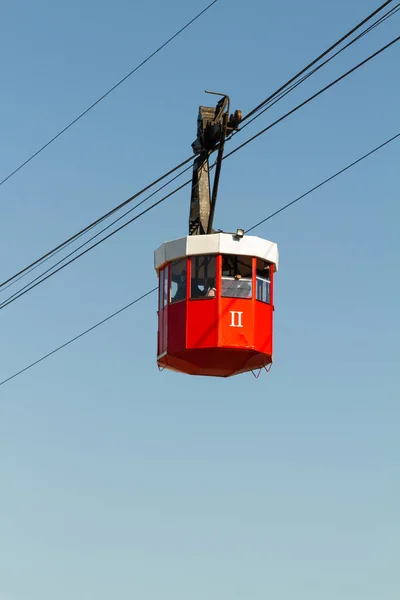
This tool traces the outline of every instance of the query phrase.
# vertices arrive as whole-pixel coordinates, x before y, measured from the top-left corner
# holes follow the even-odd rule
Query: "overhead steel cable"
[[[301,71],[285,85],[280,88],[265,100],[262,104],[268,104],[265,108],[242,126],[239,131],[241,131],[269,108],[275,104],[323,66],[352,44],[368,33],[382,22],[399,10],[400,4],[399,3],[345,46],[297,82],[292,84],[288,89],[284,90],[287,85],[310,67],[315,64],[332,49],[338,45],[384,8],[387,5],[394,0],[383,4],[327,50]],[[5,290],[55,255],[78,239],[86,233],[139,196],[152,186],[145,188],[95,221],[67,240],[35,261],[7,280],[0,283],[0,292]],[[255,109],[245,116],[244,121],[258,109]],[[154,195],[150,194],[145,200],[137,204],[135,208]],[[177,169],[192,159],[190,158],[178,166]],[[171,169],[163,178],[174,172]],[[163,189],[167,184],[159,188],[159,190]],[[154,183],[158,183],[162,178],[160,178]],[[268,100],[275,98],[273,102]],[[94,239],[97,235],[88,240]],[[118,218],[114,223],[120,220]],[[170,181],[174,181],[175,177]],[[132,211],[127,211],[127,214]]]
[[[85,246],[115,224],[121,220],[159,192],[185,173],[187,171],[193,167],[190,164],[189,166],[154,191],[132,207],[119,217],[111,222],[110,224],[102,229],[56,263],[30,282],[31,284],[50,271],[63,262],[68,258],[76,253],[80,249]],[[3,288],[0,292],[3,292],[33,271],[56,255],[84,235],[84,233],[82,233],[49,256],[40,262],[36,264],[30,269],[22,274],[17,278]],[[30,285],[30,283],[19,290],[21,291]],[[18,293],[16,291],[9,299]]]
[[[0,386],[2,386],[66,347],[84,336],[121,313],[141,300],[155,292],[159,288],[155,287],[132,301],[121,308],[82,332],[26,366],[0,382]],[[293,200],[257,223],[247,230],[246,233],[254,229],[285,210],[305,197],[323,186],[348,170],[361,162],[400,137],[400,132],[399,132],[373,149],[338,171]]]
[[[60,346],[56,348],[32,363],[6,379],[0,382],[0,386],[20,375],[29,369],[35,366],[51,356],[84,336],[132,306],[148,296],[157,290],[157,288],[152,288],[154,289],[148,291],[105,318],[95,324]]]
[[[254,135],[227,154],[223,158],[227,158],[232,155],[257,138],[300,109],[329,89],[373,59],[392,46],[400,40],[400,35],[375,52],[352,68],[322,88],[317,92],[299,104],[294,108]]]
[[[77,255],[70,259],[70,260],[31,285],[29,287],[25,286],[23,291],[18,292],[11,298],[6,299],[0,306],[0,310],[1,310],[21,297],[68,266],[117,233],[133,222],[141,217],[179,191],[191,183],[190,179],[157,201],[122,225],[93,244]]]
[[[251,119],[247,121],[236,131],[230,136],[231,138],[253,122],[278,102],[327,64],[348,48],[373,30],[395,14],[400,11],[400,3],[389,10],[386,14],[382,16],[375,22],[349,42],[324,61],[302,77],[297,81],[293,83],[287,88],[278,93],[276,92],[270,101],[266,101],[266,105],[257,114],[253,115]],[[247,119],[249,115],[246,115],[245,119]]]
[[[200,12],[153,52],[137,66],[128,73],[106,92],[81,113],[47,142],[22,163],[2,180],[0,182],[0,186],[2,185],[29,163],[49,146],[69,129],[80,120],[109,95],[143,66],[192,24],[214,5],[219,0],[214,0]]]
[[[392,0],[387,0],[374,11],[360,22],[353,28],[332,45],[300,71],[290,79],[277,90],[248,113],[245,116],[242,121],[244,122],[261,109],[271,100],[277,95],[284,90],[297,79],[315,65],[323,58],[360,28],[386,7],[394,1]]]
[[[12,298],[6,299],[0,306],[1,310],[45,281],[87,253],[142,216],[191,183],[190,179],[183,184],[122,225],[102,238],[79,254],[44,277],[18,293],[14,294]],[[224,160],[238,151],[282,121],[310,102],[364,65],[390,47],[400,40],[399,36],[359,63],[342,75],[327,85],[268,126],[247,140],[224,156]]]
[[[286,91],[282,91],[276,97],[277,91],[272,95],[276,98],[273,102],[267,103],[266,107],[251,119],[244,124],[239,131],[243,129],[294,89],[323,66],[344,50],[394,14],[399,11],[400,3],[399,3],[382,16],[354,39],[347,44],[333,55],[299,80],[291,85]],[[114,209],[65,242],[36,261],[9,280],[0,284],[0,291],[4,291],[34,270],[53,257],[93,228],[109,217],[113,212],[121,209],[126,204],[123,203]],[[53,269],[80,249],[121,219],[127,214],[142,204],[157,192],[153,192],[142,201],[129,210],[121,217],[115,220],[108,226],[104,228],[97,234],[93,236],[86,242],[64,257],[50,268],[45,271],[31,282],[32,283]],[[381,6],[355,28],[357,29],[379,11],[384,5]],[[168,182],[156,190],[158,191],[164,188],[170,182]],[[176,180],[177,176],[169,180],[171,181]],[[29,284],[20,289],[26,289]],[[134,196],[127,201],[132,201]],[[355,31],[353,29],[348,35]],[[339,44],[342,38],[335,45]],[[318,61],[318,58],[314,60]]]
[[[130,203],[138,197],[156,185],[164,179],[185,165],[193,160],[193,156],[191,156],[178,165],[164,174],[160,177],[109,211],[72,236],[25,267],[11,277],[0,283],[0,289],[36,265],[42,262],[49,257],[65,247],[102,222]]]
[[[284,205],[272,213],[249,228],[245,230],[246,234],[253,230],[274,217],[301,200],[310,194],[323,186],[345,172],[386,146],[395,140],[400,137],[400,132],[365,154],[324,180],[290,202]]]
[[[179,177],[191,167],[191,165],[149,195],[140,202],[138,203],[98,232],[61,259],[47,269],[16,292],[10,296],[4,301],[0,303],[0,310],[3,306],[3,304],[8,303],[21,293],[23,291],[32,286],[32,284],[42,278],[80,250],[124,218],[157,193]],[[48,260],[54,256],[54,254],[40,264],[36,265],[29,271],[25,274],[21,275],[19,279],[25,276]],[[18,281],[18,279],[6,286],[3,291]],[[184,184],[187,185],[188,181]]]
[[[0,302],[0,309],[2,308],[3,304],[8,303],[22,292],[33,284],[66,260],[78,252],[82,248],[86,246],[100,235],[109,229],[115,224],[120,221],[149,199],[192,168],[192,165],[189,166],[154,191],[145,198],[109,224],[61,259],[6,299],[2,302]],[[29,270],[3,288],[0,293],[12,285],[49,260],[59,252],[73,242],[70,242],[64,247],[34,266]],[[163,198],[158,203],[154,204],[157,205],[190,183],[189,179],[181,186]],[[115,231],[115,233],[136,219],[136,217]],[[210,166],[209,171],[210,171],[215,167],[215,163]],[[142,214],[146,212],[145,210]],[[141,215],[136,216],[140,217]]]

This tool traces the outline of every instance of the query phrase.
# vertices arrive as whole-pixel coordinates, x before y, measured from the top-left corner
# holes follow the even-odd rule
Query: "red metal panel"
[[[254,300],[242,298],[219,298],[219,328],[218,345],[225,347],[233,347],[249,349],[254,347]]]
[[[272,356],[272,323],[273,321],[272,317],[273,313],[271,305],[260,301],[256,301],[255,312],[255,347],[257,351],[266,353]]]
[[[237,374],[261,368],[270,364],[271,360],[270,355],[259,353],[251,349],[213,348],[198,348],[178,353],[175,355],[167,354],[158,361],[159,365],[170,369],[192,375],[227,377]]]
[[[188,299],[187,308],[186,335],[186,348],[204,348],[217,347],[218,343],[218,306],[217,297],[212,298],[205,298],[193,300]]]
[[[187,311],[186,308],[187,304],[185,300],[168,305],[168,353],[173,354],[177,352],[185,350],[186,344],[186,315]]]

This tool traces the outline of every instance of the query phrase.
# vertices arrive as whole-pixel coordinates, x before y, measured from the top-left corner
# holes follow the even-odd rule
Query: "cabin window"
[[[257,258],[256,265],[256,299],[262,302],[270,304],[270,285],[271,265],[265,261]]]
[[[222,260],[222,297],[248,298],[252,298],[252,257],[246,256],[223,255]]]
[[[191,299],[208,298],[212,298],[216,296],[216,256],[193,256],[191,259]]]
[[[170,266],[170,302],[173,303],[186,299],[186,259],[183,259],[172,262]]]
[[[159,307],[158,305],[159,311],[162,310],[163,306],[163,299],[164,279],[164,270],[160,270],[159,273]]]
[[[160,311],[167,306],[168,300],[168,265],[159,271],[159,303],[158,305]]]
[[[164,276],[163,297],[163,305],[164,309],[167,306],[168,302],[169,275],[169,271],[168,264],[164,269]]]

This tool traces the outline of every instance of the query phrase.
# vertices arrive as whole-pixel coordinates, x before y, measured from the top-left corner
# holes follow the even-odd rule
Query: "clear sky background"
[[[356,600],[395,600],[400,596],[399,371],[399,140],[253,232],[279,244],[281,263],[276,279],[275,360],[272,371],[256,380],[249,374],[226,380],[195,378],[156,370],[156,296],[148,298],[63,351],[0,388],[0,600],[107,600],[111,598],[150,600]],[[233,109],[250,110],[377,6],[377,0],[301,1],[221,0],[205,15],[29,165],[0,188],[1,281],[190,155],[199,104],[208,104],[205,88],[230,93]],[[18,165],[206,5],[182,0],[33,2],[4,0],[0,5],[1,97],[0,179]],[[215,223],[224,230],[245,229],[399,131],[399,49],[398,44],[225,162]],[[190,189],[186,189],[0,313],[0,380],[8,376],[156,285],[152,251],[163,242],[187,234]],[[399,34],[400,14],[379,28],[247,128],[230,149]]]

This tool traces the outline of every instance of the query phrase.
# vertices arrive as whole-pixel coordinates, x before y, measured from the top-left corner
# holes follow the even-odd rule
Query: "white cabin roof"
[[[256,236],[244,236],[240,239],[236,234],[224,233],[218,233],[207,235],[194,235],[181,238],[163,243],[154,253],[154,267],[158,271],[165,263],[188,256],[218,254],[224,254],[250,256],[263,259],[275,265],[275,270],[278,271],[279,255],[278,248],[276,243],[262,239]]]

